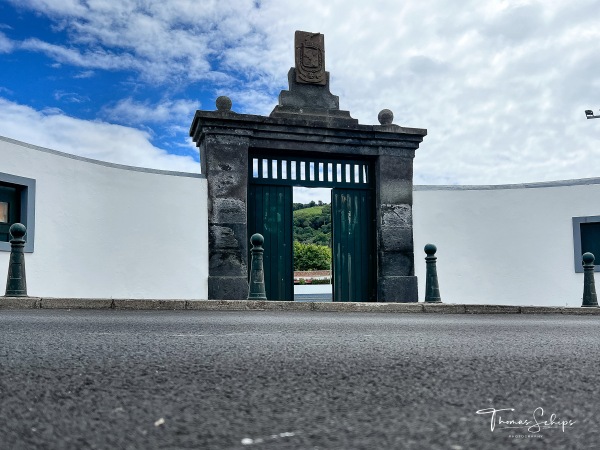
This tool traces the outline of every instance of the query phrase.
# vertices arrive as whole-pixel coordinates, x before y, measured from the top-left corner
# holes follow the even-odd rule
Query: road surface
[[[0,312],[0,449],[161,449],[416,449],[597,448],[600,387],[597,371],[600,358],[599,317],[568,316],[391,314],[161,311],[72,311],[31,310]]]

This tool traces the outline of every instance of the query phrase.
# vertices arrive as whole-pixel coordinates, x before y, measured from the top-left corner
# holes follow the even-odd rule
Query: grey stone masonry
[[[358,124],[358,120],[351,117],[348,111],[339,110],[339,97],[330,93],[329,86],[329,72],[326,72],[326,85],[319,85],[301,84],[296,81],[296,69],[290,68],[288,74],[289,90],[280,91],[279,99],[279,103],[271,113],[270,117],[277,118],[294,118],[299,115],[308,116],[315,116],[319,119],[323,120],[334,119],[338,123],[346,122],[350,124]]]
[[[332,160],[362,160],[374,166],[370,187],[374,192],[376,217],[372,218],[376,231],[372,241],[376,244],[377,302],[418,302],[417,281],[414,272],[412,209],[413,163],[415,151],[427,133],[425,129],[403,127],[392,123],[394,113],[384,109],[379,115],[380,125],[362,125],[339,107],[339,98],[329,91],[329,73],[325,71],[324,42],[322,34],[297,31],[296,36],[296,67],[291,68],[288,74],[289,89],[281,92],[279,102],[269,117],[236,113],[231,110],[231,100],[221,96],[217,102],[217,111],[197,111],[189,132],[200,151],[202,173],[206,175],[208,184],[209,271],[208,290],[209,300],[245,299],[248,291],[248,188],[252,155],[269,153],[280,158],[317,157]]]
[[[268,117],[235,113],[231,111],[196,111],[190,133],[200,150],[201,165],[208,182],[209,250],[209,299],[243,299],[247,296],[248,263],[247,196],[250,156],[253,150],[269,150],[285,155],[321,154],[328,158],[344,157],[363,158],[375,162],[375,182],[376,224],[378,301],[417,302],[417,282],[414,272],[412,208],[412,171],[415,152],[426,134],[426,130],[395,125],[366,125],[354,124],[345,119],[301,113],[287,117]]]

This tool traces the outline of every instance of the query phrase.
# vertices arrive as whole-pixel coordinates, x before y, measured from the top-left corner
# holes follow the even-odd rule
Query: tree
[[[327,204],[323,204],[318,206],[310,206],[310,203],[305,205],[294,202],[293,226],[294,240],[303,243],[309,243],[330,246],[331,236],[331,205]]]
[[[312,244],[305,244],[295,241],[294,244],[294,270],[326,270],[330,269],[331,263],[331,250],[328,246]]]

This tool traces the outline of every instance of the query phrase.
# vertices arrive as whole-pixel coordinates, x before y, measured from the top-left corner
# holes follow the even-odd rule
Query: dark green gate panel
[[[268,300],[278,300],[293,301],[293,255],[292,232],[292,187],[279,185],[264,185],[250,184],[248,194],[248,236],[259,232],[264,238],[264,268],[266,295]]]
[[[334,188],[332,194],[333,249],[333,301],[359,302],[370,301],[376,301],[374,277],[376,273],[376,267],[374,255],[373,230],[373,202],[371,190],[362,190]]]

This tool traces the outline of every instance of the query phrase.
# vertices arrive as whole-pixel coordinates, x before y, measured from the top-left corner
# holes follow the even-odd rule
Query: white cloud
[[[131,55],[127,54],[120,54],[97,48],[89,50],[83,53],[75,49],[48,43],[35,38],[31,38],[20,43],[19,48],[26,50],[37,51],[45,53],[52,58],[63,64],[68,64],[81,67],[109,70],[129,70],[139,68],[142,64]]]
[[[95,73],[93,70],[85,70],[73,76],[73,78],[78,79],[84,79],[93,77]]]
[[[319,200],[325,203],[331,203],[331,188],[315,188],[293,187],[293,203],[302,203],[307,204],[313,201],[318,202]]]
[[[155,104],[148,102],[138,102],[130,98],[119,100],[115,105],[106,106],[103,110],[103,115],[110,120],[125,123],[134,124],[168,122],[185,120],[189,122],[200,105],[197,101],[185,100],[164,100]]]
[[[89,97],[81,95],[77,93],[71,92],[67,92],[59,90],[60,91],[55,91],[53,95],[56,100],[68,103],[83,103],[89,101]]]
[[[523,182],[600,176],[599,121],[586,121],[582,110],[599,107],[597,93],[600,86],[600,28],[597,23],[600,0],[503,0],[451,2],[440,0],[424,2],[323,0],[264,0],[258,9],[251,0],[233,0],[228,2],[179,0],[153,1],[61,0],[10,0],[19,7],[28,7],[53,17],[71,35],[71,42],[62,46],[30,38],[21,44],[25,48],[43,52],[61,63],[96,70],[137,70],[142,80],[183,85],[199,80],[215,83],[215,91],[230,96],[237,112],[267,114],[277,102],[278,89],[287,87],[287,71],[293,64],[293,36],[295,30],[318,31],[326,35],[326,67],[331,73],[331,92],[340,96],[340,105],[363,123],[377,123],[377,114],[383,107],[393,110],[398,124],[429,129],[415,160],[415,182],[476,184]],[[167,104],[153,115],[147,109],[154,106],[127,99],[105,110],[107,114],[120,114],[132,123],[145,117],[169,117],[179,106],[182,114],[189,104]]]
[[[58,15],[75,15],[84,13],[86,8],[81,0],[20,0],[12,2],[22,6],[27,6],[35,10],[42,11],[46,11]]]
[[[14,43],[9,38],[8,39],[4,33],[0,32],[0,54],[3,53],[9,53],[13,51],[14,47]]]
[[[104,122],[82,120],[68,116],[56,109],[41,111],[0,98],[0,135],[64,152],[109,162],[149,168],[187,172],[199,172],[201,166],[190,157],[169,154],[165,151],[152,145],[149,133],[140,130]]]
[[[42,52],[61,62],[94,69],[120,70],[124,69],[138,71],[144,80],[155,82],[172,82],[206,80],[228,80],[227,74],[217,72],[211,64],[212,59],[218,65],[223,53],[252,37],[255,31],[250,22],[255,9],[253,0],[240,0],[228,2],[206,1],[200,3],[187,0],[155,1],[141,3],[134,0],[122,0],[118,2],[107,2],[103,0],[90,0],[85,2],[69,1],[60,2],[45,0],[13,0],[16,7],[32,9],[55,18],[71,37],[70,45],[62,46],[34,39],[28,39],[22,43],[22,48]]]

